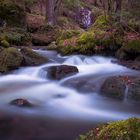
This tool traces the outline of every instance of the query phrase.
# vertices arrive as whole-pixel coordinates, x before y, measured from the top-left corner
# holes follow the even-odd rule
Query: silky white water
[[[103,120],[114,120],[125,119],[129,117],[140,117],[140,110],[136,109],[137,103],[125,100],[125,102],[116,100],[101,96],[98,91],[86,90],[79,91],[77,88],[73,87],[66,86],[65,83],[72,81],[84,79],[86,82],[93,83],[98,86],[102,85],[102,80],[110,76],[121,75],[135,75],[139,73],[119,65],[112,63],[113,58],[109,58],[98,56],[87,56],[77,55],[63,57],[58,55],[54,52],[48,51],[36,51],[40,54],[44,56],[48,56],[52,62],[37,67],[33,67],[21,68],[15,71],[10,74],[4,76],[0,76],[0,108],[12,113],[30,116],[47,116],[55,118],[72,118],[84,120],[95,121],[96,119]],[[47,68],[51,66],[58,65],[64,65],[62,64],[76,66],[80,72],[78,74],[65,78],[59,81],[54,81],[47,78]],[[27,99],[36,106],[33,108],[20,108],[8,105],[10,104],[8,103],[15,99],[19,99],[20,98]]]

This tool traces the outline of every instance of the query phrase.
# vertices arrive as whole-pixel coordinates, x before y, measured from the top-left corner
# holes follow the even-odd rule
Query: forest
[[[140,140],[140,48],[140,0],[0,0],[0,140]]]

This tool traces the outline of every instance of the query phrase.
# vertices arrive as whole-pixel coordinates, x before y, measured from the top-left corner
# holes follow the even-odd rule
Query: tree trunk
[[[46,0],[46,20],[48,23],[49,24],[53,25],[56,23],[56,19],[58,15],[59,17],[61,6],[61,1],[63,0]]]
[[[55,24],[55,19],[54,6],[54,0],[46,0],[46,20],[48,24],[53,25]]]

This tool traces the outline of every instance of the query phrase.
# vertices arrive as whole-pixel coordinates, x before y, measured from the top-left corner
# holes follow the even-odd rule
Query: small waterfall
[[[128,85],[126,85],[125,93],[124,98],[124,102],[127,102],[128,94]]]
[[[78,22],[82,28],[87,29],[92,23],[92,17],[91,19],[92,12],[86,8],[81,8],[78,13],[77,16],[78,14],[77,18]]]

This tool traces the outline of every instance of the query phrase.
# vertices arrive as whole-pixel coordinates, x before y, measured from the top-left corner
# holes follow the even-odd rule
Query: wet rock
[[[132,79],[132,83],[128,86],[128,93],[127,94],[128,98],[132,100],[136,100],[140,101],[140,77],[136,77]]]
[[[130,61],[132,60],[126,61],[122,60],[121,61],[117,61],[113,62],[116,63],[120,65],[122,65],[131,69],[138,70],[140,70],[140,61]]]
[[[77,67],[73,66],[63,65],[59,65],[61,66],[53,66],[48,68],[48,78],[56,80],[59,80],[68,76],[78,73],[78,71]]]
[[[28,100],[24,99],[16,99],[12,101],[11,100],[10,104],[18,107],[32,107],[33,106]]]
[[[8,72],[8,71],[16,69],[20,67],[23,60],[23,56],[22,55],[18,50],[18,49],[11,47],[9,48],[3,49],[0,53],[0,72]]]
[[[101,87],[101,92],[100,90],[101,95],[107,96],[110,97],[117,99],[123,99],[124,97],[126,86],[123,80],[119,77],[115,77],[117,76],[113,77],[110,77],[106,79]]]
[[[48,62],[48,59],[45,57],[41,56],[32,50],[33,49],[27,48],[22,48],[21,51],[22,54],[24,59],[22,65],[25,66],[34,66],[43,64]]]

